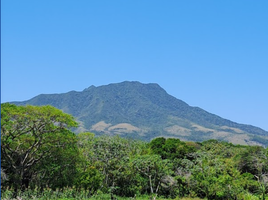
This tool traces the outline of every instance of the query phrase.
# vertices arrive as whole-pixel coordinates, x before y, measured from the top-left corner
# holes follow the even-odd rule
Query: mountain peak
[[[84,89],[83,91],[87,91],[92,89],[97,87],[93,85],[92,85],[89,87]]]
[[[124,136],[149,140],[159,136],[180,138],[182,140],[186,140],[201,141],[211,139],[223,140],[239,144],[261,145],[268,146],[268,132],[254,126],[239,124],[207,112],[200,108],[190,106],[186,103],[170,95],[156,83],[149,83],[145,84],[137,81],[126,81],[119,83],[113,83],[106,85],[96,87],[92,85],[81,92],[76,92],[53,95],[41,95],[24,102],[16,102],[17,105],[24,105],[28,104],[35,105],[52,105],[74,116],[80,122],[80,126],[77,132],[82,131],[89,131],[97,134],[119,134]]]
[[[162,89],[164,88],[162,88],[156,83],[142,83],[138,81],[122,81],[124,82],[117,83],[113,83],[106,85],[104,85],[104,87],[111,86],[116,86],[129,87],[127,86],[136,87],[134,86],[139,87],[157,87]]]

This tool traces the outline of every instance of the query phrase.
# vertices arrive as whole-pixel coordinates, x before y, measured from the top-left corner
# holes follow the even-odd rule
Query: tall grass
[[[78,190],[74,188],[65,188],[61,190],[51,190],[50,188],[46,188],[41,191],[37,188],[32,190],[29,189],[23,192],[18,192],[14,197],[14,189],[10,188],[1,191],[1,199],[4,200],[89,200],[87,199],[94,200],[110,200],[112,195],[108,194],[104,194],[101,192],[96,193],[98,194],[93,195],[89,195],[89,191],[85,190]],[[146,195],[141,196],[137,197],[123,197],[115,196],[114,194],[114,198],[118,200],[151,200],[150,196]],[[175,200],[202,200],[198,198],[181,198],[177,197]],[[163,200],[166,198],[158,197],[157,200]]]
[[[79,190],[72,188],[65,188],[61,190],[53,190],[49,188],[46,188],[42,190],[42,191],[36,188],[37,189],[31,190],[30,189],[23,191],[25,192],[20,191],[15,194],[14,190],[11,187],[10,189],[2,190],[1,193],[1,199],[4,200],[30,200],[49,200],[70,199],[81,200],[88,199],[90,198],[89,191],[85,190]]]

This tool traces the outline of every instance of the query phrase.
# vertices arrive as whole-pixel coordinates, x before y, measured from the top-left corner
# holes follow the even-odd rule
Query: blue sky
[[[1,102],[27,100],[39,94],[64,93],[72,90],[81,91],[91,85],[97,86],[126,81],[139,81],[143,83],[157,83],[170,94],[184,101],[190,105],[200,107],[210,112],[239,123],[250,124],[268,130],[268,21],[268,1],[264,0],[209,0],[170,0],[166,1],[154,0],[141,1],[107,0],[94,1],[82,0],[48,0],[44,1],[28,0],[2,0],[1,5]]]

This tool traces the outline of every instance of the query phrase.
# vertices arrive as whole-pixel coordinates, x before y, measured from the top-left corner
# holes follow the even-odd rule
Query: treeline
[[[89,198],[98,192],[125,197],[137,197],[141,195],[148,195],[152,197],[161,196],[165,198],[194,197],[213,199],[264,199],[268,197],[268,148],[257,146],[244,146],[213,140],[202,142],[185,142],[172,138],[157,138],[148,143],[136,140],[128,139],[117,136],[105,136],[97,137],[92,133],[81,133],[76,135],[69,129],[78,126],[73,117],[51,106],[17,106],[9,104],[1,104],[1,192],[12,189],[15,197],[18,192],[30,190],[37,190],[41,192],[48,188],[52,190],[63,190],[68,187],[78,192],[85,190]]]

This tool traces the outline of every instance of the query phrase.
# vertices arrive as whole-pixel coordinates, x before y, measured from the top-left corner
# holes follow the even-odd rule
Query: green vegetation
[[[132,198],[141,199],[215,199],[219,200],[232,199],[259,199],[264,200],[268,198],[268,149],[260,146],[252,146],[234,145],[230,143],[211,140],[200,142],[186,142],[172,138],[156,138],[149,142],[145,142],[116,136],[103,136],[97,137],[92,133],[86,132],[76,135],[70,131],[70,128],[78,126],[73,117],[51,106],[17,106],[9,104],[1,104],[1,199],[15,199],[19,197],[23,199],[112,199],[128,199]]]

